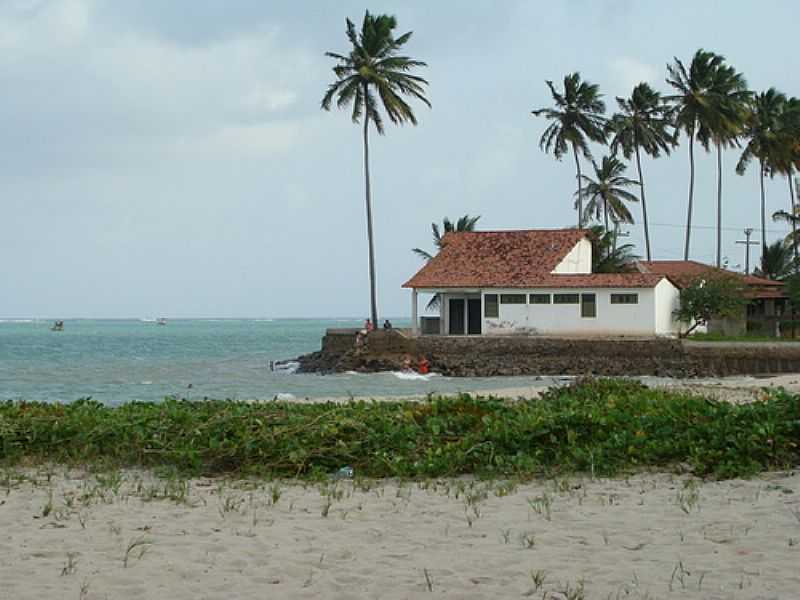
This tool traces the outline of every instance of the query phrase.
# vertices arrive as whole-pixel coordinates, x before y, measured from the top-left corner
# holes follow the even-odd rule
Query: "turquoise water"
[[[410,379],[403,373],[319,375],[269,371],[269,361],[292,358],[318,349],[326,328],[359,326],[361,321],[336,319],[322,320],[284,319],[206,319],[202,320],[170,320],[166,326],[143,320],[66,320],[63,332],[49,331],[53,321],[21,320],[0,320],[0,400],[17,399],[66,402],[89,396],[104,403],[115,404],[136,400],[159,400],[169,395],[195,399],[210,398],[225,399],[315,398],[337,396],[376,396],[452,392],[549,383],[531,377],[466,379],[435,376],[423,379]],[[395,326],[408,326],[407,322],[396,320]]]

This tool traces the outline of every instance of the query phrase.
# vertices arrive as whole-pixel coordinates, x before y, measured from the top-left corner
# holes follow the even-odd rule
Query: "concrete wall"
[[[591,243],[588,239],[584,238],[577,243],[555,268],[551,273],[566,274],[587,274],[591,273],[592,256],[592,247]]]
[[[607,288],[561,289],[549,288],[548,289],[500,290],[485,291],[484,296],[488,293],[525,293],[526,305],[499,303],[499,318],[483,318],[483,331],[485,335],[610,335],[654,336],[657,332],[656,321],[656,294],[654,288],[624,289]],[[553,294],[573,294],[594,293],[596,297],[596,318],[581,317],[581,304],[553,304]],[[638,304],[611,304],[611,294],[625,294],[638,293]],[[531,293],[540,294],[550,294],[551,304],[530,304]],[[668,293],[664,289],[665,302],[669,301]]]

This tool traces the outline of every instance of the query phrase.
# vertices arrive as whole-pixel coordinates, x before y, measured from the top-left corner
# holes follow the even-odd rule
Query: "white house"
[[[677,334],[680,325],[671,317],[679,302],[679,289],[666,275],[640,272],[607,274],[591,273],[592,247],[586,229],[488,231],[447,233],[442,250],[402,287],[412,288],[412,320],[414,334],[418,333],[418,293],[440,294],[439,335],[611,335],[660,336]]]

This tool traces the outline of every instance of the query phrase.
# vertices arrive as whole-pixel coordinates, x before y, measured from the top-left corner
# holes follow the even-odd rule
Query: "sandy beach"
[[[625,479],[593,480],[589,477],[522,484],[457,480],[399,484],[387,481],[332,481],[324,485],[216,480],[158,480],[134,471],[97,477],[57,470],[20,480],[5,475],[0,492],[0,597],[11,599],[73,598],[82,599],[364,598],[402,599],[430,596],[454,598],[694,598],[701,599],[797,598],[800,582],[800,473],[773,473],[745,481],[703,482],[684,476],[642,474]]]
[[[757,377],[731,377],[708,379],[636,378],[653,387],[679,391],[687,391],[708,396],[721,401],[736,402],[751,402],[759,398],[765,389],[776,389],[781,388],[794,393],[800,392],[800,374],[784,374],[780,375]],[[467,386],[461,391],[478,396],[491,396],[515,399],[534,399],[550,388],[567,385],[576,379],[572,377],[559,377],[543,376],[537,385],[510,387],[501,387],[489,389],[472,389]],[[420,401],[425,400],[428,396],[423,394],[405,394],[407,395],[335,396],[313,398],[289,397],[275,397],[276,400],[289,399],[293,402],[347,402],[353,400],[376,401],[413,400]]]

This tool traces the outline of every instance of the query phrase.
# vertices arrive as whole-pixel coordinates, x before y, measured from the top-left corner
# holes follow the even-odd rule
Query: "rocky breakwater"
[[[358,341],[359,329],[328,329],[322,340],[321,350],[296,358],[299,365],[298,372],[331,373],[352,371],[361,372],[374,372],[402,370],[406,365],[406,360],[410,357],[413,363],[419,359],[415,339],[409,336],[410,332],[401,329],[377,330],[371,332]]]
[[[800,343],[696,342],[665,338],[582,338],[523,336],[412,336],[405,330],[373,331],[357,344],[358,329],[348,330],[328,330],[322,342],[322,349],[298,359],[300,372],[332,373],[349,371],[370,372],[402,370],[407,367],[409,358],[413,367],[423,358],[428,359],[432,371],[448,376],[467,377],[550,375],[603,376],[715,377],[730,375],[755,375],[800,372]]]
[[[673,377],[687,377],[703,374],[700,366],[689,360],[680,342],[672,339],[562,338],[520,336],[474,337],[430,337],[417,338],[417,351],[427,356],[435,371],[454,376],[574,375],[632,376],[649,375]]]

